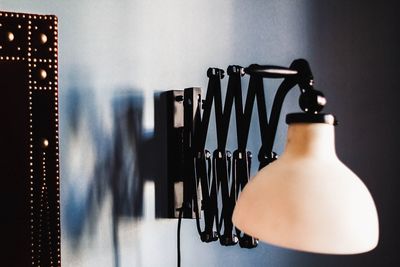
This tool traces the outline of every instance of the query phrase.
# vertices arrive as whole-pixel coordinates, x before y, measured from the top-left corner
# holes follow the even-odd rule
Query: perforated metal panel
[[[58,95],[57,20],[56,16],[22,14],[6,12],[0,12],[0,123],[2,159],[0,163],[0,192],[1,198],[0,221],[4,234],[1,240],[4,255],[1,260],[1,266],[60,266],[60,215],[59,164],[58,109]]]

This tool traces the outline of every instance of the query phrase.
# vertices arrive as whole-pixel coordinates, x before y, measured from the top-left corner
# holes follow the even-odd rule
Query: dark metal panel
[[[1,133],[0,144],[3,155],[0,166],[1,187],[0,185],[1,205],[0,221],[4,234],[1,242],[5,252],[2,258],[2,266],[61,266],[60,250],[59,153],[58,122],[58,71],[57,48],[57,18],[53,16],[34,15],[0,12],[0,113]]]

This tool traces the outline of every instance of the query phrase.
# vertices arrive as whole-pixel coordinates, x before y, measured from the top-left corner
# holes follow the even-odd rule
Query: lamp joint
[[[244,234],[243,237],[239,238],[239,244],[241,248],[247,248],[249,249],[257,247],[258,243],[258,239],[257,239],[246,234]]]
[[[231,246],[236,245],[239,241],[238,237],[234,234],[227,235],[223,234],[225,235],[221,235],[219,239],[220,240],[220,244],[224,246]]]
[[[218,240],[218,235],[216,231],[203,231],[200,235],[201,241],[204,242],[208,243],[213,242]]]
[[[278,157],[277,153],[271,151],[271,152],[266,151],[264,147],[261,147],[261,148],[258,155],[258,159],[260,163],[260,168],[261,168],[271,163],[277,159]]]

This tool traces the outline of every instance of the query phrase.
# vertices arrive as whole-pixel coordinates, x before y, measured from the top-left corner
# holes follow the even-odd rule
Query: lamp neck
[[[324,123],[293,123],[289,125],[287,138],[287,142],[285,150],[284,155],[291,156],[311,157],[326,158],[336,157],[334,137],[334,126],[330,124]]]

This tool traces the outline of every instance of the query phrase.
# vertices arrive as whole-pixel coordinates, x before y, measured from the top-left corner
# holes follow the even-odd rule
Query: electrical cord
[[[177,266],[180,267],[181,265],[181,256],[180,239],[181,225],[183,213],[183,205],[182,203],[182,207],[178,209],[179,211],[179,216],[177,230]]]

